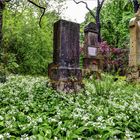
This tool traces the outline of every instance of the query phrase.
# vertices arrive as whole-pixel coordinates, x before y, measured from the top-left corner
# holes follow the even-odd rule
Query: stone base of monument
[[[84,86],[84,84],[82,84],[82,81],[51,81],[50,83],[53,89],[57,90],[59,92],[70,93],[77,92],[82,90]]]
[[[83,58],[83,69],[84,67],[82,74],[83,72],[83,76],[87,76],[88,77],[92,75],[93,75],[94,78],[100,79],[101,75],[100,75],[102,68],[102,62],[100,58],[95,58],[91,57],[93,58]]]
[[[50,64],[50,66],[48,68],[48,74],[50,79],[50,83],[53,88],[58,91],[68,92],[68,93],[80,91],[83,87],[82,78],[82,70],[79,68],[63,67],[59,67],[52,64]]]
[[[87,69],[83,69],[82,72],[83,77],[91,79],[101,79],[101,71],[96,71]]]
[[[131,66],[129,69],[128,73],[127,74],[127,81],[136,82],[140,82],[140,67],[138,66]]]
[[[56,68],[58,67],[54,68],[53,66],[53,68],[49,68],[49,78],[52,80],[56,80],[54,81],[60,80],[61,81],[74,80],[74,79],[78,81],[82,80],[82,72],[80,68],[72,68],[60,67]]]

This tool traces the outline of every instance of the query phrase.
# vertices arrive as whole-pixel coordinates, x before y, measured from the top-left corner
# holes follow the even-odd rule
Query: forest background
[[[61,0],[56,1],[56,6],[52,8],[50,1],[48,1],[45,14],[44,15],[41,22],[41,29],[38,23],[41,13],[41,9],[23,0],[18,1],[14,0],[15,1],[8,2],[5,7],[3,15],[3,41],[1,49],[1,66],[8,72],[23,74],[33,74],[46,75],[47,71],[48,64],[52,61],[53,53],[53,24],[59,19],[61,19],[61,13],[64,9],[65,1]],[[132,1],[124,0],[107,0],[104,4],[101,11],[100,15],[101,23],[101,32],[102,42],[106,41],[106,45],[112,48],[118,48],[129,49],[129,23],[130,19],[134,16],[134,7]],[[90,22],[95,22],[94,18],[92,17],[90,13],[87,13],[85,17],[85,21],[81,23],[80,36],[80,43],[82,44],[84,39],[84,35],[83,31],[85,26]],[[45,5],[47,4],[42,2],[44,1],[40,1],[40,5]],[[95,7],[92,12],[96,11]]]

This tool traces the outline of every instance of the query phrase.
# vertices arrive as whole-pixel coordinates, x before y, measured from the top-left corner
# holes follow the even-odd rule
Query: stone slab
[[[60,66],[67,67],[79,67],[79,57],[80,53],[79,46],[79,32],[80,28],[79,24],[76,23],[63,20],[58,20],[54,25],[54,48],[53,61],[55,64],[59,64]]]
[[[82,80],[82,71],[79,67],[80,48],[79,45],[79,34],[80,28],[79,24],[72,22],[71,22],[64,20],[58,20],[54,25],[54,42],[53,49],[54,47],[53,59],[53,63],[49,64],[48,69],[48,75],[51,81],[50,82],[53,88],[59,91],[68,92],[75,92],[77,89],[77,91],[83,87]]]

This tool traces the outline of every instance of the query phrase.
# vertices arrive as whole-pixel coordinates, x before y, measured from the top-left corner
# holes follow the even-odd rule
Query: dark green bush
[[[42,23],[41,21],[42,27],[43,28],[40,28],[38,23],[39,17],[34,11],[33,9],[27,9],[21,13],[17,11],[16,14],[13,10],[13,12],[10,10],[5,10],[4,15],[4,23],[3,32],[4,36],[3,45],[3,59],[5,60],[5,64],[8,71],[16,73],[33,74],[46,74],[48,65],[52,60],[53,39],[53,24],[59,17],[56,13],[55,11],[46,13],[43,18]]]

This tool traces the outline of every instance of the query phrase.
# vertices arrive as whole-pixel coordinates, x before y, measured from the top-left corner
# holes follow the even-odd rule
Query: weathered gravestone
[[[93,71],[97,73],[95,74],[99,74],[102,68],[102,58],[99,52],[99,46],[98,37],[98,33],[96,29],[96,24],[92,22],[90,23],[85,27],[84,31],[85,35],[84,46],[84,52],[83,65],[85,72],[85,73],[90,71],[91,72]]]
[[[79,67],[79,53],[80,55],[79,48],[79,24],[63,20],[58,20],[54,25],[54,48],[53,59],[53,63],[50,64],[48,68],[48,75],[51,80],[51,81],[53,88],[54,88],[59,91],[70,92],[77,91],[81,89],[82,85],[82,73],[80,68]]]
[[[129,67],[128,78],[129,80],[133,80],[140,81],[140,10],[138,10],[138,11],[135,16],[135,17],[131,19],[129,24],[130,34],[130,47],[129,62]]]

